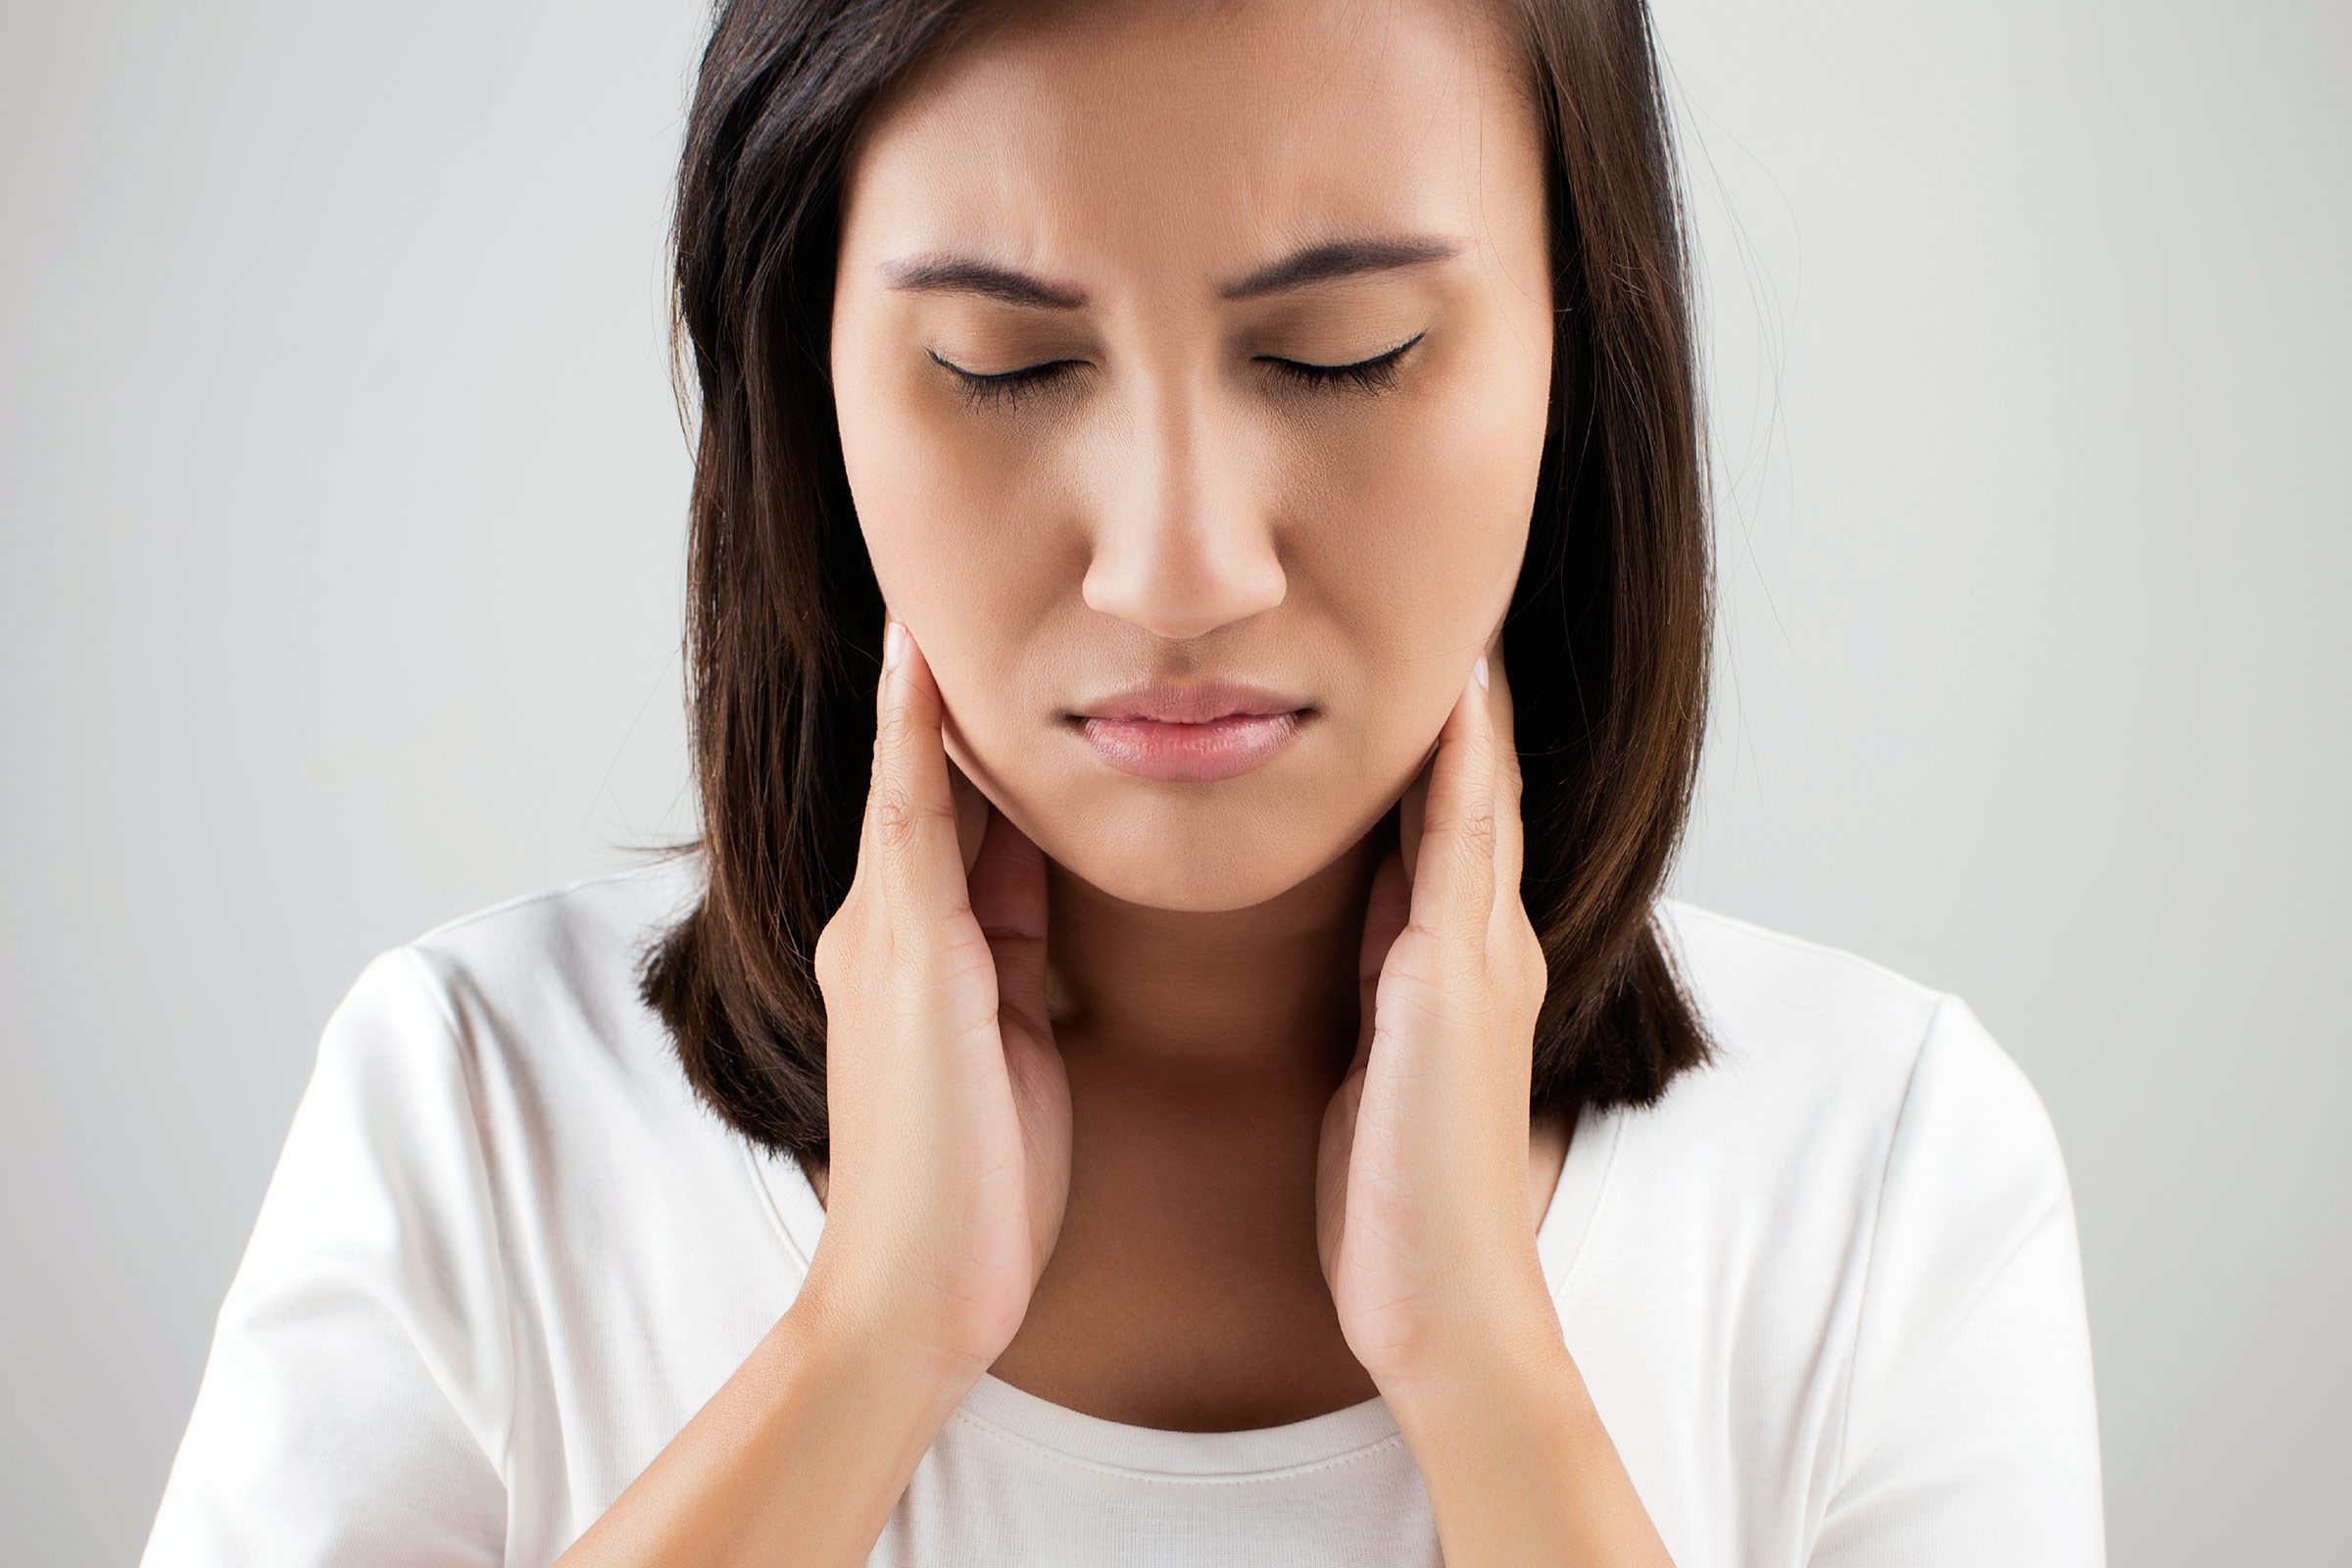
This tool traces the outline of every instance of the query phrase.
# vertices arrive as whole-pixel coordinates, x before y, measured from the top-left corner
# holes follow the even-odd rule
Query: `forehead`
[[[1153,0],[1091,0],[1078,4],[1003,7],[987,27],[906,81],[871,113],[849,172],[844,220],[844,267],[869,287],[878,259],[941,246],[981,250],[1009,265],[1085,271],[1098,285],[1200,293],[1276,251],[1334,232],[1425,230],[1488,239],[1487,208],[1541,200],[1535,120],[1517,85],[1518,65],[1487,6],[1443,0],[1267,0],[1211,6]]]

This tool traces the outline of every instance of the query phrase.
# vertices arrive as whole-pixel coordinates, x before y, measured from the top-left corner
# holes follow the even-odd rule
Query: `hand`
[[[1495,1363],[1499,1351],[1560,1333],[1537,1251],[1528,1187],[1533,1031],[1547,986],[1546,959],[1519,894],[1523,850],[1520,774],[1498,633],[1486,651],[1491,689],[1471,678],[1445,723],[1432,758],[1400,803],[1400,847],[1386,854],[1371,882],[1359,966],[1361,1024],[1352,1064],[1326,1111],[1317,1162],[1318,1250],[1348,1345],[1385,1391],[1456,1365]]]
[[[1068,1082],[1045,1005],[1047,897],[1043,853],[956,768],[943,748],[941,693],[904,623],[905,655],[881,675],[871,780],[852,887],[814,945],[813,965],[827,1012],[827,1094],[831,1159],[826,1175],[826,1218],[806,1288],[825,1310],[846,1308],[858,1324],[936,1356],[949,1371],[975,1376],[998,1358],[1016,1331],[1059,1233],[1068,1194],[1071,1129]]]

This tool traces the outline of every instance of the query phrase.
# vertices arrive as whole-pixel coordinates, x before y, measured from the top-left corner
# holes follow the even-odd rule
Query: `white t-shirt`
[[[696,894],[692,860],[595,876],[462,916],[373,957],[333,1013],[223,1306],[142,1568],[548,1564],[596,1520],[739,1365],[793,1300],[825,1216],[797,1161],[759,1151],[694,1099],[658,1019],[633,994],[638,946]],[[1848,1568],[1896,1563],[2082,1568],[2104,1561],[2100,1460],[2075,1212],[2058,1141],[2036,1092],[1965,1003],[1851,955],[1666,899],[1660,906],[1725,1058],[1678,1079],[1654,1106],[1582,1116],[1538,1239],[1570,1349],[1647,1509],[1680,1568]],[[984,1373],[925,1454],[869,1560],[885,1565],[1438,1564],[1438,1539],[1415,1459],[1381,1398],[1279,1427],[1210,1434],[1126,1426],[1064,1407]]]

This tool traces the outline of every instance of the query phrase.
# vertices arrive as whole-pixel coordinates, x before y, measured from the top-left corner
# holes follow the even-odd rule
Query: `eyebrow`
[[[1409,234],[1346,238],[1313,243],[1218,287],[1218,298],[1228,302],[1248,300],[1328,281],[1446,260],[1462,252],[1465,243],[1453,236]],[[1021,307],[1059,311],[1076,311],[1090,304],[1090,294],[1077,286],[1045,279],[975,257],[949,253],[928,253],[883,263],[879,269],[888,286],[897,291],[968,294]]]

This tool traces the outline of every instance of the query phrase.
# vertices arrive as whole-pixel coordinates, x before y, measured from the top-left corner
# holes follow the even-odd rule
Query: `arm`
[[[978,1372],[919,1352],[914,1339],[832,1298],[812,1282],[739,1368],[608,1510],[557,1562],[557,1568],[719,1568],[863,1564],[926,1449]]]
[[[1429,1377],[1389,1396],[1426,1482],[1447,1568],[1558,1564],[1598,1568],[1672,1568],[1672,1559],[1618,1454],[1553,1319],[1528,1330],[1523,1348],[1496,1355],[1488,1365]]]
[[[507,1561],[509,1439],[514,1396],[513,1322],[468,1047],[415,950],[393,949],[368,963],[329,1019],[246,1250],[226,1293],[195,1402],[141,1560],[144,1568],[383,1568],[396,1564],[492,1568]],[[923,1451],[979,1369],[924,1348],[930,1341],[813,1277],[753,1354],[559,1562],[566,1566],[862,1563]]]
[[[1844,1422],[1825,1491],[1829,1499],[1808,1560],[1812,1568],[1871,1568],[1893,1562],[1997,1562],[2017,1568],[2096,1568],[2104,1562],[2101,1462],[2082,1265],[2071,1188],[2055,1131],[2033,1086],[1962,1000],[1947,995],[1931,1020],[1889,1149],[1849,1370]]]
[[[2101,1472],[2090,1348],[2073,1198],[2055,1132],[2033,1087],[1961,999],[1946,996],[1933,1014],[1890,1138],[1843,1392],[1843,1412],[1820,1490],[1828,1499],[1805,1559],[1810,1568],[1882,1568],[1898,1563],[1999,1563],[2017,1568],[2099,1568],[2104,1562]],[[1517,1333],[1494,1336],[1494,1353],[1419,1376],[1389,1396],[1426,1478],[1447,1563],[1659,1564],[1670,1561],[1552,1324],[1528,1319]]]
[[[942,740],[944,702],[912,634],[894,621],[879,684],[874,766],[854,884],[820,937],[812,960],[826,1003],[829,1149],[824,1240],[794,1303],[742,1365],[560,1562],[562,1568],[805,1568],[863,1564],[936,1432],[1016,1328],[1058,1228],[1068,1184],[1068,1090],[1044,1004],[1046,897],[1043,854],[952,770]],[[908,1160],[906,1149],[947,1152]],[[930,1318],[907,1302],[947,1309]]]
[[[141,1561],[148,1568],[309,1568],[342,1564],[495,1565],[503,1561],[508,1512],[503,1471],[512,1399],[511,1319],[471,1086],[471,1069],[414,953],[392,949],[366,966],[329,1018],[244,1253],[224,1296],[196,1396]]]

